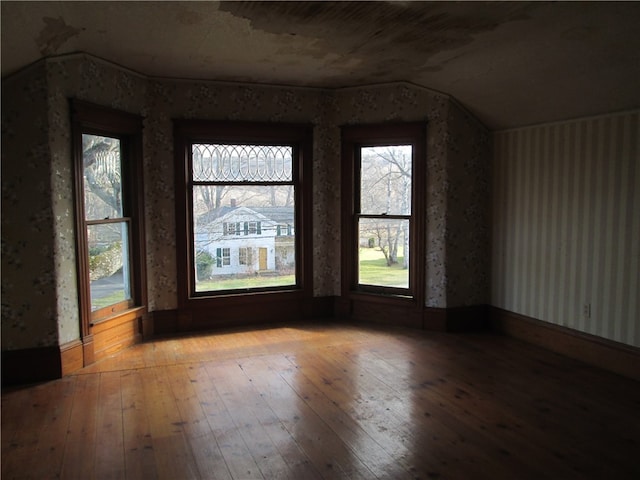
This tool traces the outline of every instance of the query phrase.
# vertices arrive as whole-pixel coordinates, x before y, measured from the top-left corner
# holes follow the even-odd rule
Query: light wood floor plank
[[[170,371],[171,387],[181,419],[181,425],[194,457],[201,478],[230,479],[233,478],[226,465],[216,438],[208,420],[199,397],[200,388],[207,385],[208,379],[205,371],[198,366],[193,364],[168,367]]]
[[[144,388],[145,405],[150,423],[151,437],[159,478],[168,480],[178,478],[187,479],[200,478],[189,446],[182,429],[181,420],[171,389],[169,375],[165,366],[149,369],[145,369],[142,374],[142,381]]]
[[[237,363],[233,365],[218,365],[210,361],[207,365],[207,371],[228,411],[232,420],[255,462],[264,478],[291,479],[295,478],[288,465],[272,441],[266,430],[254,413],[251,407],[251,398],[256,394],[250,381],[244,376],[240,367]]]
[[[77,376],[75,392],[69,425],[66,437],[61,478],[95,478],[95,448],[97,436],[97,417],[100,379],[100,374],[84,375]]]
[[[95,470],[97,478],[112,479],[120,479],[125,478],[125,460],[123,440],[123,409],[121,389],[121,372],[105,372],[100,375],[100,386],[99,390],[96,427],[97,431],[95,446]]]
[[[123,415],[123,443],[126,472],[126,478],[157,480],[158,475],[152,441],[151,428],[145,398],[141,370],[126,370],[121,372],[121,387]]]

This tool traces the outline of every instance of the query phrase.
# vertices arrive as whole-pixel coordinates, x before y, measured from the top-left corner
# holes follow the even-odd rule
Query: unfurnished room
[[[640,2],[470,2],[2,1],[1,7],[2,123],[2,369],[1,478],[124,479],[640,479]]]

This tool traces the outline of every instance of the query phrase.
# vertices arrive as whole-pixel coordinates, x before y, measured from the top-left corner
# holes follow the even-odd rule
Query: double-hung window
[[[406,298],[421,298],[424,274],[423,244],[424,192],[425,151],[424,142],[426,128],[424,124],[400,124],[396,125],[359,126],[343,127],[343,259],[343,291],[376,294]]]
[[[75,166],[77,247],[82,336],[83,340],[91,336],[93,325],[127,311],[146,305],[146,291],[144,269],[144,239],[142,193],[142,117],[116,111],[76,100],[71,101]]]

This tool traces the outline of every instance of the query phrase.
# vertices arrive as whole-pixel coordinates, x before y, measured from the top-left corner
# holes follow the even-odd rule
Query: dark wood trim
[[[324,297],[311,297],[310,299],[306,299],[303,303],[303,318],[308,319],[330,319],[334,317],[336,297],[332,296],[326,296]]]
[[[149,320],[152,324],[153,336],[173,333],[178,331],[178,309],[168,309],[166,310],[158,310],[150,312],[148,316]]]
[[[583,362],[640,381],[640,349],[565,327],[552,324],[523,315],[491,306],[490,313],[491,328],[495,331],[530,343]]]
[[[488,315],[489,307],[484,305],[450,308],[420,308],[410,299],[399,300],[395,298],[378,295],[354,294],[345,299],[339,296],[313,297],[309,299],[299,295],[290,297],[269,295],[257,296],[248,302],[245,295],[219,303],[215,308],[189,308],[154,311],[149,313],[145,321],[152,325],[145,328],[158,335],[223,328],[234,326],[266,325],[276,323],[315,319],[342,321],[355,321],[368,322],[445,332],[467,332],[484,331],[489,328]]]
[[[422,327],[422,310],[416,307],[414,301],[398,301],[398,299],[372,295],[352,295],[350,301],[350,320],[370,322],[421,329]]]
[[[62,376],[68,375],[79,370],[84,367],[83,360],[83,346],[82,341],[78,339],[59,346],[61,362],[61,372]]]
[[[151,312],[147,312],[139,318],[139,327],[142,338],[142,342],[143,341],[153,338],[154,334],[155,334],[153,316]]]
[[[62,370],[60,350],[58,346],[42,347],[2,351],[2,385],[15,385],[32,383],[52,380],[61,378],[62,374]]]
[[[348,260],[342,262],[341,285],[342,298],[346,298],[361,291],[356,283],[357,273],[356,259],[358,246],[355,232],[357,228],[357,206],[356,193],[358,189],[359,176],[356,148],[363,145],[386,145],[404,143],[413,145],[412,204],[412,225],[410,233],[411,256],[410,261],[410,284],[412,291],[412,297],[416,305],[423,305],[425,296],[425,271],[424,258],[425,254],[426,188],[426,179],[427,151],[426,142],[427,126],[426,122],[403,122],[399,123],[351,125],[341,126],[341,152],[342,170],[341,191],[342,203],[341,208],[342,258]],[[415,322],[413,311],[408,319],[404,319],[413,326]],[[420,328],[422,324],[421,320],[416,326]],[[401,303],[403,297],[398,297]],[[359,316],[364,313],[355,313]]]
[[[489,331],[488,312],[488,305],[480,305],[448,308],[420,307],[409,301],[402,302],[391,297],[352,294],[348,300],[341,300],[336,303],[343,311],[342,318],[360,321],[368,321],[395,326],[402,326],[427,330],[457,333],[485,331]]]
[[[95,326],[106,321],[110,322],[115,318],[127,317],[133,312],[147,307],[145,231],[144,222],[144,195],[142,137],[143,117],[137,115],[74,99],[69,99],[72,130],[72,150],[74,158],[74,193],[78,290],[80,317],[80,333],[83,355],[83,364],[88,365],[101,357],[105,338],[104,334],[96,338],[93,331]],[[122,219],[130,222],[130,255],[133,298],[129,301],[93,312],[91,308],[89,273],[89,259],[86,226],[84,202],[84,172],[82,142],[82,133],[111,136],[119,138],[122,143],[123,174],[122,189],[124,208]],[[120,330],[111,343],[131,344],[131,336]],[[138,340],[140,328],[136,326],[130,330],[139,333],[133,335],[133,342]],[[102,315],[109,315],[117,311],[119,314],[102,319]]]
[[[247,302],[246,297],[241,301],[233,303],[223,302],[213,309],[207,308],[195,308],[164,310],[150,312],[147,321],[151,322],[154,334],[158,335],[216,329],[244,325],[264,325],[285,322],[295,323],[303,320],[316,319],[330,319],[334,317],[336,297],[331,296],[306,298],[300,295],[296,298],[288,298],[269,295],[264,295],[261,302],[258,298]]]
[[[445,308],[425,307],[423,310],[423,317],[422,328],[426,330],[437,331],[446,331],[447,327],[447,317]]]
[[[472,305],[474,306],[454,307],[445,309],[446,313],[446,324],[445,329],[449,332],[478,332],[490,330],[489,313],[489,305]]]

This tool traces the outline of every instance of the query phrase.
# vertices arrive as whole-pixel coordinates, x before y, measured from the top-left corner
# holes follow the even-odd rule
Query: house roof
[[[294,209],[292,206],[288,207],[250,207],[240,206],[234,207],[228,206],[224,206],[217,209],[211,210],[203,215],[198,216],[198,224],[205,224],[213,222],[223,217],[227,216],[232,217],[229,214],[237,210],[254,212],[278,224],[293,224],[294,220]]]

